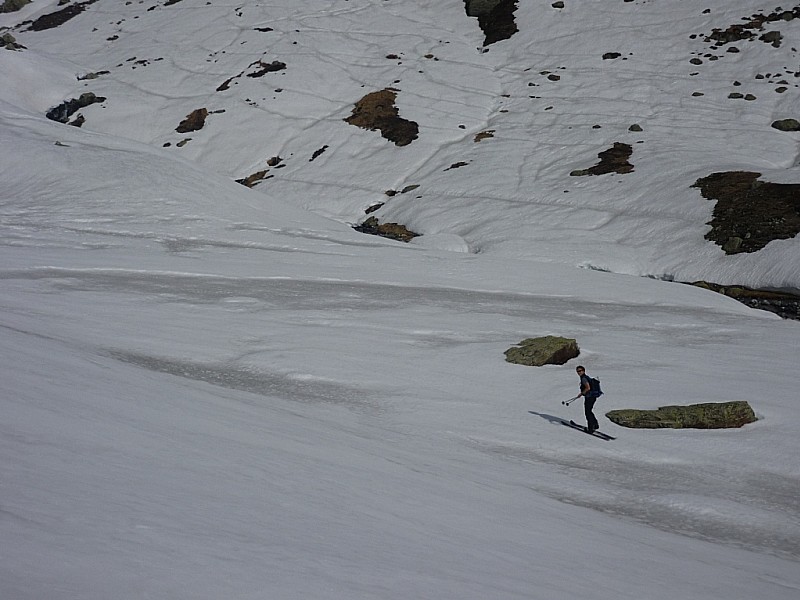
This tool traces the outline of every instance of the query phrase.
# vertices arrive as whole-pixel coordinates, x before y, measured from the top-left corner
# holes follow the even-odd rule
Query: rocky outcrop
[[[5,13],[14,12],[20,10],[24,6],[30,3],[32,0],[5,0],[0,6],[0,13]]]
[[[81,94],[77,99],[70,99],[51,109],[46,113],[46,117],[51,120],[63,123],[67,123],[70,116],[79,110],[89,105],[106,101],[106,97],[97,96],[91,92]]]
[[[379,130],[383,137],[399,146],[404,146],[409,144],[418,137],[418,123],[400,117],[399,112],[395,105],[398,90],[391,88],[370,93],[357,101],[350,117],[344,119],[347,123],[372,131]]]
[[[406,242],[420,235],[408,229],[403,225],[395,223],[385,223],[381,224],[377,218],[373,216],[365,220],[362,224],[352,227],[360,232],[379,236]]]
[[[176,129],[177,133],[186,133],[199,130],[203,128],[205,124],[205,121],[209,113],[206,108],[200,108],[193,111],[180,123]]]
[[[757,420],[754,411],[746,401],[733,401],[721,403],[708,403],[683,406],[667,406],[661,407],[656,410],[642,410],[630,409],[616,410],[606,413],[606,417],[613,422],[624,427],[652,429],[659,428],[686,428],[705,429],[738,428]]]
[[[690,283],[692,285],[713,291],[737,300],[742,303],[752,308],[769,311],[778,315],[785,319],[800,320],[800,294],[764,289],[757,289],[736,285],[725,286],[705,281],[698,281]]]
[[[502,40],[508,39],[518,31],[515,21],[514,14],[517,8],[517,0],[465,0],[466,14],[471,17],[477,17],[481,29],[485,35],[483,46],[485,47]]]
[[[598,164],[587,169],[575,170],[569,173],[573,176],[600,175],[611,173],[625,174],[634,171],[634,166],[627,160],[632,156],[633,149],[631,145],[619,142],[615,142],[611,148],[597,154],[601,161]]]
[[[506,361],[511,363],[529,366],[542,366],[548,364],[562,365],[571,359],[577,357],[580,352],[576,340],[557,336],[546,336],[535,338],[528,338],[523,340],[516,346],[505,351]]]
[[[69,4],[60,10],[40,16],[30,24],[27,31],[40,31],[55,28],[79,15],[97,0],[86,0],[84,2]]]
[[[758,251],[774,240],[794,238],[800,231],[800,184],[781,184],[759,181],[760,173],[739,171],[715,173],[697,180],[693,186],[699,188],[703,197],[717,202],[713,211],[713,219],[708,223],[712,228],[704,237],[718,244],[728,254]]]
[[[9,33],[5,33],[0,36],[0,48],[4,48],[7,50],[21,50],[26,49],[26,47],[18,43],[13,35]]]

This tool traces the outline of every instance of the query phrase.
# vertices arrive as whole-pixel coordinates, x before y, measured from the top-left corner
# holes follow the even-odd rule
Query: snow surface
[[[754,40],[739,53],[696,68],[687,62],[704,44],[688,37],[774,7],[747,1],[571,2],[560,12],[543,3],[519,2],[517,36],[479,51],[483,36],[459,0],[234,3],[185,0],[176,4],[99,2],[58,28],[39,32],[12,29],[24,52],[0,50],[0,351],[3,387],[0,430],[0,598],[13,600],[138,598],[501,599],[793,599],[800,596],[800,465],[798,457],[797,363],[800,326],[701,289],[655,279],[659,277],[800,288],[800,240],[775,241],[756,254],[729,256],[703,238],[714,205],[689,186],[700,176],[727,169],[756,169],[772,181],[798,182],[798,134],[776,132],[768,123],[798,110],[797,92],[759,91],[755,103],[728,101],[730,82],[797,63],[800,20],[784,24],[781,49]],[[580,404],[561,406],[578,388],[573,365],[528,368],[506,363],[502,352],[525,337],[552,334],[578,338],[582,362],[607,390],[596,410],[747,399],[760,420],[739,430],[626,430],[601,417],[601,428],[619,439],[607,443],[561,426],[560,418],[582,419]],[[361,95],[391,85],[397,87],[400,116],[420,122],[420,139],[403,148],[343,122]],[[569,170],[591,166],[615,140],[634,143],[634,173],[570,179]],[[408,245],[352,231],[367,206],[389,200],[377,215],[425,234]],[[86,90],[109,99],[81,110],[87,122],[81,129],[46,120],[45,110]],[[214,90],[258,60],[287,62],[287,69]],[[270,156],[282,156],[285,165],[252,191],[231,181],[261,169]],[[8,27],[57,9],[55,2],[37,1],[0,19]],[[212,111],[203,130],[180,136],[173,130],[188,113],[202,106]],[[630,53],[627,61],[601,61],[603,51]],[[475,133],[492,129],[495,137],[474,143]],[[384,190],[421,186],[388,199]],[[76,77],[102,70],[110,74],[81,82]],[[545,69],[562,74],[558,83],[539,75]]]

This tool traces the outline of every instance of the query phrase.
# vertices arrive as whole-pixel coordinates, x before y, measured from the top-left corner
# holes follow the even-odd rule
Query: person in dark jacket
[[[583,366],[577,366],[576,371],[580,379],[580,394],[584,399],[584,407],[587,424],[586,428],[586,432],[591,434],[599,428],[599,424],[593,412],[593,408],[596,401],[600,394],[592,390],[589,379]]]

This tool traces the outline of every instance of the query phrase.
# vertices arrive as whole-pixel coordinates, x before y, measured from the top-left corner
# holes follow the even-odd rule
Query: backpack
[[[590,394],[595,397],[598,397],[603,394],[600,385],[600,380],[596,378],[591,377],[587,375],[588,380],[590,388]]]

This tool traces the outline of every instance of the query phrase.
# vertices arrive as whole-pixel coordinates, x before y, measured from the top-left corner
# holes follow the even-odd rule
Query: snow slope
[[[299,2],[244,6],[198,3],[117,5],[101,0],[55,30],[13,33],[27,51],[0,51],[0,141],[0,314],[3,393],[0,426],[0,596],[11,598],[704,598],[794,599],[799,591],[800,521],[796,391],[798,325],[703,290],[630,273],[797,287],[797,239],[774,242],[756,254],[727,257],[703,237],[711,208],[688,183],[713,170],[748,167],[792,181],[796,139],[763,126],[795,95],[765,95],[732,116],[721,100],[696,111],[682,92],[694,89],[678,56],[692,50],[688,36],[762,8],[751,2],[709,2],[711,17],[692,2],[580,4],[556,13],[546,4],[519,3],[517,36],[478,52],[482,36],[459,2]],[[560,426],[559,418],[582,419],[580,407],[559,404],[576,392],[574,364],[533,369],[507,364],[501,353],[524,337],[551,334],[577,337],[588,372],[601,377],[606,391],[597,410],[747,398],[761,420],[738,431],[623,430],[601,417],[601,427],[619,439],[607,443]],[[420,123],[420,139],[403,148],[343,122],[356,99],[397,80],[399,113]],[[643,124],[644,149],[630,174],[566,179],[627,131],[629,121]],[[349,228],[368,205],[388,199],[380,218],[401,221],[427,234],[410,245],[360,234]],[[46,109],[87,89],[109,100],[81,110],[88,122],[80,129],[44,119]],[[522,86],[545,98],[530,73],[567,66],[541,112],[523,104]],[[231,94],[213,90],[259,58],[287,62],[287,70],[240,80]],[[252,190],[231,181],[257,170],[269,156],[281,156],[286,166]],[[203,129],[181,137],[173,130],[188,113],[202,105],[213,111]],[[775,50],[759,42],[738,68],[762,69]],[[0,20],[5,26],[55,10],[38,1]],[[630,60],[601,70],[598,55],[614,49],[634,52]],[[388,198],[382,192],[412,184],[420,189]],[[74,76],[105,69],[111,74],[80,82]],[[472,136],[489,128],[496,136],[476,143]],[[676,115],[683,110],[688,124],[676,131]]]

